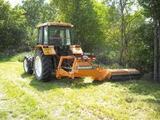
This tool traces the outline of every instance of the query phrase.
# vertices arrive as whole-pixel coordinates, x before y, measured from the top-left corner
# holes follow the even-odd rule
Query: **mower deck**
[[[101,67],[97,66],[93,64],[92,63],[92,59],[87,58],[89,59],[78,58],[74,56],[61,56],[60,61],[58,67],[58,69],[56,71],[56,77],[59,79],[63,77],[68,77],[73,79],[76,78],[90,77],[94,80],[100,80],[98,81],[113,79],[128,79],[135,78],[135,77],[140,75],[140,72],[138,70],[134,69],[105,69]],[[68,60],[72,62],[72,66],[68,67],[64,66],[63,67],[65,59],[66,60]]]

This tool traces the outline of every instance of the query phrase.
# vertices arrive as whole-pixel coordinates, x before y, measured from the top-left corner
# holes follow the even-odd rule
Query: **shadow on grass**
[[[11,57],[1,56],[0,57],[0,63],[10,61],[11,59]]]
[[[156,93],[160,91],[160,84],[154,82],[142,80],[133,80],[124,82],[119,82],[116,84],[127,87],[131,92],[140,94],[145,95],[152,95],[156,96]]]
[[[32,76],[26,73],[24,73],[22,74],[21,75],[22,78],[28,78]]]
[[[143,80],[141,78],[140,80],[136,80],[124,81],[112,81],[112,83],[113,83],[117,86],[121,86],[126,87],[129,91],[130,92],[136,94],[143,95],[147,95],[155,97],[153,98],[155,99],[150,99],[150,98],[145,100],[145,102],[147,102],[153,104],[153,103],[155,104],[159,104],[160,102],[160,84],[155,82]]]
[[[19,52],[21,53],[16,53],[11,55],[1,54],[0,55],[0,63],[5,62],[10,62],[8,61],[12,62],[16,62],[17,61],[22,62],[24,58],[24,56],[28,55],[32,55],[32,53],[30,52]]]
[[[53,89],[62,88],[66,88],[79,89],[86,88],[90,86],[95,86],[105,83],[103,82],[94,81],[92,82],[86,83],[85,84],[83,79],[77,79],[79,78],[73,79],[64,78],[62,79],[57,79],[54,77],[50,78],[52,79],[47,82],[39,81],[34,77],[34,75],[32,76],[24,73],[21,75],[24,79],[25,78],[31,79],[30,85],[37,89],[39,91],[44,91]]]
[[[151,106],[150,107],[156,111],[159,111],[160,113],[160,98],[154,98],[156,99],[150,98],[147,99],[142,101],[145,102],[146,102],[150,104]],[[158,113],[157,115],[159,116]],[[160,95],[159,94],[159,96],[160,96]]]

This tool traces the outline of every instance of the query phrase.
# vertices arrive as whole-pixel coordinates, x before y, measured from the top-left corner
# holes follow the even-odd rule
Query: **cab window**
[[[48,26],[44,27],[44,44],[48,44],[48,27],[46,27]]]
[[[42,44],[43,38],[43,27],[41,27],[40,29],[39,27],[38,36],[38,42],[36,43],[41,44]]]
[[[51,44],[52,43],[56,44],[57,43],[63,45],[70,45],[71,44],[71,40],[70,29],[68,28],[62,28],[50,27],[49,30],[49,34],[48,38]]]

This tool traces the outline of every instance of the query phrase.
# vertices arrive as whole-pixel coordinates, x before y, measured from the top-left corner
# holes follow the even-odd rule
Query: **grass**
[[[26,52],[22,53],[19,53],[15,55],[8,55],[0,53],[0,62],[10,61],[11,62],[16,62],[17,61],[22,62],[24,58],[24,56],[31,55],[33,55],[33,52]]]
[[[99,119],[116,120],[160,120],[160,85],[158,84],[143,80],[118,81],[116,82],[111,81],[105,82],[93,83],[83,80],[70,80],[66,79],[58,80],[51,80],[50,82],[44,83],[38,81],[32,76],[24,74],[21,62],[18,62],[22,55],[15,56],[7,59],[0,62],[0,120],[17,120],[21,119],[28,120],[64,120],[75,120],[79,119],[90,120],[90,119],[95,120]]]

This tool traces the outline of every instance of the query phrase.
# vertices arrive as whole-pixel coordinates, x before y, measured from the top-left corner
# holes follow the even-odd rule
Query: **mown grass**
[[[31,120],[36,120],[40,119],[45,120],[59,120],[63,119],[67,120],[75,120],[80,119],[88,120],[92,119],[95,120],[99,119],[124,120],[160,120],[160,85],[156,83],[152,83],[148,81],[142,80],[118,81],[108,81],[104,82],[92,83],[89,81],[80,79],[70,80],[66,79],[58,80],[51,80],[50,82],[44,83],[38,81],[32,76],[24,74],[22,64],[22,63],[17,61],[19,57],[15,56],[12,58],[10,58],[6,61],[4,60],[0,62],[0,120],[20,119]],[[23,56],[22,54],[17,56]]]

